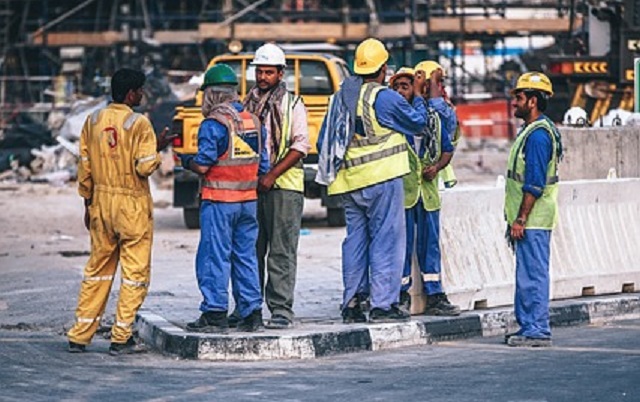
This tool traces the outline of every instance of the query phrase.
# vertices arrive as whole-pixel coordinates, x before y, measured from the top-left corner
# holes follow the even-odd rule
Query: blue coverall
[[[401,269],[404,257],[406,231],[403,216],[403,202],[404,198],[402,177],[391,180],[347,193],[342,196],[347,223],[347,234],[342,247],[342,267],[344,288],[342,309],[346,308],[350,300],[358,294],[364,297],[371,295],[371,308],[390,309],[392,304],[397,304],[401,282]],[[381,89],[374,103],[374,109],[380,125],[406,135],[413,135],[422,131],[426,123],[426,106],[423,98],[416,98],[411,106],[401,95],[390,89]],[[365,133],[361,118],[356,118],[356,133]],[[319,136],[318,147],[322,143],[325,127],[324,123]]]
[[[201,236],[196,257],[196,274],[198,285],[203,297],[200,307],[201,312],[218,311],[228,311],[228,285],[231,278],[234,299],[238,304],[238,310],[241,317],[245,318],[254,311],[261,309],[262,302],[255,245],[257,240],[258,228],[256,215],[257,211],[257,201],[235,202],[217,202],[203,199],[200,209]],[[199,166],[213,166],[227,150],[229,138],[226,127],[215,120],[205,119],[201,124],[198,134],[198,152],[194,160]],[[269,167],[269,158],[264,145],[260,155],[259,174],[267,173]],[[242,138],[257,152],[258,148],[258,138]],[[233,107],[242,112],[242,104],[233,102]],[[261,134],[263,145],[266,139],[266,133],[263,126]]]
[[[412,257],[414,252],[414,238],[417,243],[415,249],[420,269],[423,276],[423,283],[425,294],[430,295],[444,293],[441,283],[440,275],[441,271],[441,253],[439,241],[440,230],[439,219],[439,210],[431,211],[426,211],[420,198],[418,203],[411,208],[405,210],[406,228],[407,232],[406,239],[406,248],[401,291],[407,292],[411,286]],[[440,147],[442,152],[454,152],[448,129],[449,125],[445,123],[442,127]],[[422,160],[426,151],[425,142],[421,141],[419,149],[416,149],[415,142],[411,135],[406,138]]]
[[[443,97],[439,97],[435,98],[430,98],[428,101],[428,106],[434,109],[438,114],[441,120],[443,127],[449,133],[450,143],[453,139],[457,125],[457,117],[454,110],[450,105],[446,103]]]
[[[551,230],[525,229],[524,239],[516,242],[515,250],[516,258],[516,283],[514,307],[516,319],[521,328],[517,334],[532,338],[551,338],[551,332],[549,318],[549,267]],[[547,132],[540,128],[533,131],[526,141],[524,148],[524,156],[526,165],[523,192],[529,193],[538,198],[542,195],[547,179],[547,166],[554,154],[553,143]]]

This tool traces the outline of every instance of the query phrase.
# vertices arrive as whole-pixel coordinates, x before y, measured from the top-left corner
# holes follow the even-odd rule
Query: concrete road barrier
[[[552,235],[551,256],[551,299],[632,292],[640,286],[640,179],[618,179],[560,182],[560,218],[558,226]],[[513,304],[515,264],[514,256],[504,237],[506,225],[503,218],[504,188],[459,188],[444,192],[441,216],[441,240],[443,267],[443,285],[452,302],[468,310]],[[414,260],[412,296],[413,295],[412,313],[417,314],[424,310],[424,300],[418,268]]]
[[[596,179],[606,179],[611,168],[615,169],[617,176],[623,178],[640,177],[640,131],[637,127],[627,126],[625,127],[583,128],[560,127],[560,130],[563,138],[564,156],[561,166],[561,180]]]

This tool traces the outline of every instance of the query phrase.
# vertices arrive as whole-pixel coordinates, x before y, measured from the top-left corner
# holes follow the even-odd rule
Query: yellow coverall
[[[82,198],[92,200],[89,208],[90,222],[91,254],[84,271],[76,313],[76,322],[68,333],[69,341],[85,345],[89,344],[98,327],[106,306],[118,262],[120,262],[122,280],[111,342],[116,343],[125,343],[131,335],[135,316],[147,293],[149,283],[153,225],[152,204],[148,178],[160,164],[160,157],[156,149],[156,137],[148,118],[134,112],[127,105],[114,103],[88,117],[83,127],[80,140],[80,158],[78,170],[79,193]]]

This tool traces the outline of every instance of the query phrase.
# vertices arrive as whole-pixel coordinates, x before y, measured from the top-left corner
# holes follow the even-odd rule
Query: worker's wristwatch
[[[526,225],[526,221],[525,220],[521,218],[517,218],[515,221],[515,223],[520,224],[518,225],[524,226]]]

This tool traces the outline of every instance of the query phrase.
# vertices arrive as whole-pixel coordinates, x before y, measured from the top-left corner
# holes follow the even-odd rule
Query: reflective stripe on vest
[[[283,119],[281,128],[282,136],[279,147],[278,153],[275,164],[279,162],[288,154],[291,144],[292,132],[292,122],[293,110],[297,101],[293,95],[288,93],[283,98]],[[297,163],[277,178],[274,184],[274,188],[294,191],[303,193],[304,189],[304,173],[302,160],[299,160]]]
[[[407,150],[407,143],[395,145],[391,148],[382,149],[373,153],[364,155],[360,157],[343,161],[346,168],[356,167],[360,165],[378,160]]]
[[[517,218],[523,198],[523,188],[526,166],[524,155],[524,148],[529,135],[537,129],[542,129],[551,137],[552,149],[552,156],[547,166],[546,174],[547,178],[542,194],[535,202],[526,222],[526,229],[542,229],[549,230],[554,228],[557,222],[558,214],[557,198],[558,194],[558,185],[556,145],[555,129],[547,119],[543,118],[524,127],[517,137],[511,149],[508,161],[508,169],[505,190],[505,218],[510,225]]]
[[[329,195],[340,194],[364,188],[403,176],[409,172],[409,164],[407,154],[407,144],[404,136],[388,128],[381,126],[378,122],[375,111],[374,104],[379,91],[386,88],[376,83],[365,83],[360,90],[356,114],[362,118],[364,129],[364,134],[356,133],[346,150],[343,167],[339,170],[335,180],[329,185],[328,190]]]
[[[227,190],[246,190],[253,189],[257,188],[258,180],[242,182],[239,181],[235,182],[229,181],[207,181],[202,182],[204,187]]]
[[[421,198],[423,204],[423,208],[427,211],[435,211],[439,210],[441,206],[440,195],[438,189],[438,176],[432,180],[428,181],[422,177],[422,172],[425,167],[431,165],[439,160],[441,155],[442,126],[440,117],[434,110],[430,109],[428,116],[431,119],[429,124],[433,124],[436,135],[436,151],[433,162],[429,159],[428,150],[425,150],[425,154],[421,160],[413,147],[408,146],[409,150],[408,159],[409,157],[410,173],[403,177],[404,193],[404,202],[405,210],[414,207]],[[425,137],[423,139],[423,146],[427,146]]]
[[[237,202],[257,200],[257,175],[262,147],[261,128],[256,117],[243,110],[240,114],[242,121],[242,132],[235,132],[230,120],[220,121],[227,128],[228,140],[229,145],[226,152],[218,158],[218,163],[211,167],[207,172],[202,183],[202,199],[223,202]],[[244,140],[251,136],[255,136],[258,147],[257,152]]]

